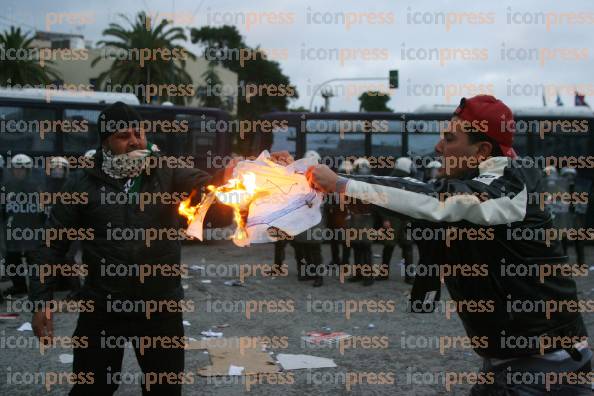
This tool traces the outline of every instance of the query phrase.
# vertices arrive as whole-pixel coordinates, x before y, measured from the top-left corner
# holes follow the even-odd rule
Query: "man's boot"
[[[361,273],[360,269],[356,269],[355,272],[356,273],[348,278],[347,277],[347,282],[358,282],[363,280],[363,277]]]
[[[364,276],[363,279],[362,285],[365,286],[369,286],[373,285],[374,281],[374,277],[371,275],[367,276]]]
[[[405,273],[404,282],[410,285],[413,285],[414,283],[414,266],[411,264],[405,264]]]

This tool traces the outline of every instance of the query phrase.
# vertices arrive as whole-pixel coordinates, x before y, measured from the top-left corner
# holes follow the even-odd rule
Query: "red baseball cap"
[[[487,129],[482,132],[498,143],[503,155],[512,158],[516,158],[517,154],[513,148],[513,140],[515,129],[515,123],[512,112],[509,107],[501,101],[490,95],[478,95],[471,98],[462,98],[459,105],[453,114],[466,121],[487,121]]]

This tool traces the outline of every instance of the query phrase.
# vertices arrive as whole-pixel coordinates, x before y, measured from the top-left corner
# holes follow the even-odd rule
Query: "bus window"
[[[518,137],[524,135],[531,135],[534,151],[533,156],[578,156],[583,155],[589,144],[589,130],[583,130],[589,128],[583,128],[577,129],[569,127],[572,124],[577,125],[584,120],[533,120],[530,124],[525,120],[520,120],[517,124],[518,126],[514,140],[514,147],[518,147],[521,150],[517,143]],[[553,132],[543,132],[541,137],[540,127],[539,123],[544,122],[556,122]],[[526,125],[529,125],[528,133],[520,129]],[[516,150],[519,155],[524,155],[526,152]],[[561,122],[567,126],[562,130]]]
[[[389,120],[383,120],[380,122],[387,122],[388,127],[386,131],[374,132],[371,137],[372,146],[371,149],[371,155],[376,156],[383,156],[400,157],[402,153],[402,133],[404,126],[403,121]]]
[[[385,156],[387,155],[395,157],[400,157],[402,152],[402,133],[381,133],[372,135],[372,155],[375,156],[383,155]]]
[[[313,150],[318,152],[323,157],[333,157],[349,155],[364,156],[364,134],[347,134],[342,137],[336,133],[332,134],[328,133],[318,134],[312,133],[306,135],[306,150]]]
[[[365,156],[365,133],[361,132],[364,130],[363,120],[332,120],[318,119],[316,120],[308,120],[306,124],[306,150],[315,150],[323,157],[361,156]]]
[[[440,133],[444,120],[430,119],[417,119],[407,121],[406,127],[408,132],[408,151],[407,156],[412,157],[432,156],[435,151],[435,146],[441,138]]]
[[[361,156],[365,156],[365,134],[361,133],[346,133],[342,136],[337,133],[308,133],[306,137],[306,150],[315,150],[323,157]]]
[[[189,146],[192,150],[187,154],[200,155],[205,155],[208,150],[216,151],[217,135],[216,128],[204,126],[210,125],[216,122],[216,118],[211,116],[202,117],[202,115],[192,114],[177,114],[175,119],[182,123],[180,126],[187,125],[187,132],[190,136],[191,142]]]
[[[287,128],[276,128],[272,130],[272,144],[270,150],[271,152],[284,151],[288,151],[291,155],[296,156],[296,127],[292,126],[288,126]]]
[[[435,152],[435,147],[441,137],[439,131],[432,129],[428,131],[415,130],[409,130],[408,139],[408,151],[407,156],[412,157],[432,156]]]
[[[409,136],[409,151],[408,156],[412,157],[421,156],[432,156],[435,151],[435,146],[438,142],[441,136],[437,133],[410,133]]]
[[[55,151],[56,137],[54,126],[52,125],[48,127],[49,130],[42,135],[39,128],[41,122],[51,122],[56,120],[56,115],[54,110],[34,107],[14,106],[0,106],[0,145],[4,151],[12,151],[13,154],[22,151],[30,152],[33,151]]]
[[[97,148],[99,143],[97,122],[100,112],[99,110],[83,109],[64,109],[64,120],[72,122],[73,127],[75,124],[82,125],[87,125],[86,129],[78,130],[74,129],[74,127],[67,131],[63,129],[62,135],[63,139],[63,148],[64,152],[68,152],[83,153],[90,149]]]
[[[576,157],[584,155],[584,148],[587,148],[589,143],[589,138],[587,134],[550,133],[545,135],[542,140],[539,135],[534,136],[535,142],[535,156],[572,156]]]

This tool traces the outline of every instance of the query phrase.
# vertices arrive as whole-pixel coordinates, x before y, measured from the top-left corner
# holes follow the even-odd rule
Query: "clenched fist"
[[[324,192],[331,193],[336,191],[337,187],[338,175],[331,170],[328,166],[324,165],[315,165],[310,167],[309,167],[306,173],[307,180],[309,181],[311,187],[317,190]]]

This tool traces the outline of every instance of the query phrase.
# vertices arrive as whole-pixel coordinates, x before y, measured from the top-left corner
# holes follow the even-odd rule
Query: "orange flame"
[[[188,223],[190,223],[195,219],[195,215],[199,205],[193,206],[195,207],[190,206],[191,201],[192,197],[193,194],[185,200],[181,202],[178,208],[178,213],[183,216],[188,220]]]
[[[254,173],[250,172],[243,175],[241,179],[235,178],[229,180],[224,186],[216,187],[210,185],[206,187],[210,194],[214,194],[217,200],[223,204],[233,208],[234,222],[237,227],[233,239],[237,242],[245,241],[248,237],[245,220],[247,217],[249,206],[258,193],[256,182],[256,177]],[[205,201],[207,195],[204,195],[201,202],[195,206],[191,206],[191,196],[187,199],[181,202],[178,208],[178,213],[183,216],[188,220],[188,224],[195,220],[197,212]]]

